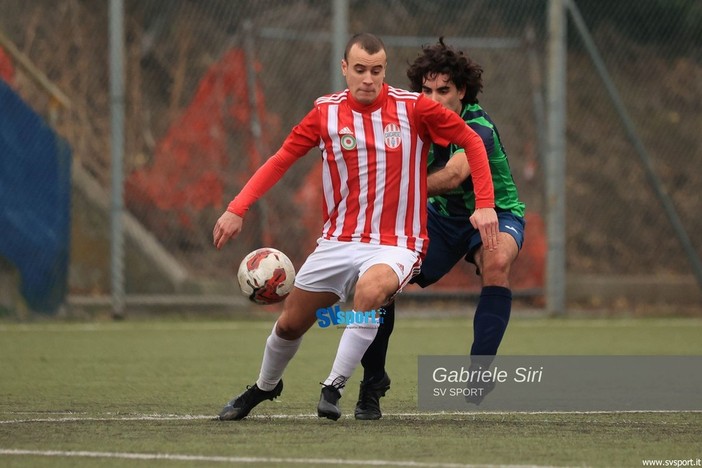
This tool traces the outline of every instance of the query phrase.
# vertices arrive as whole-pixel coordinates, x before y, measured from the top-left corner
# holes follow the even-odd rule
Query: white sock
[[[294,340],[287,340],[280,337],[276,334],[276,326],[274,325],[273,329],[266,342],[260,374],[256,384],[261,390],[268,391],[273,390],[281,379],[285,369],[290,361],[296,353],[302,341],[302,337]]]
[[[347,327],[342,335],[335,360],[328,378],[324,381],[324,385],[332,385],[332,383],[338,383],[342,378],[344,382],[349,379],[360,362],[366,351],[373,341],[377,333],[378,328],[378,324],[365,324],[360,328],[355,328]],[[339,389],[340,393],[343,393],[343,389]]]

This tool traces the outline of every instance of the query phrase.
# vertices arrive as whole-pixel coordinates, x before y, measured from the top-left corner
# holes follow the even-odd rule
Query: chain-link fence
[[[315,97],[332,92],[333,70],[340,74],[340,57],[332,57],[332,19],[335,2],[324,0],[169,0],[125,0],[126,71],[125,205],[128,210],[126,264],[128,294],[235,292],[233,267],[249,251],[267,243],[287,252],[298,267],[314,245],[321,228],[318,155],[313,152],[293,167],[273,190],[251,210],[239,241],[218,253],[211,245],[213,223],[255,168],[280,145],[290,129],[310,109]],[[348,32],[372,31],[385,40],[389,58],[387,82],[398,87],[407,87],[406,68],[424,45],[442,37],[483,65],[485,86],[480,102],[496,122],[508,152],[513,173],[528,214],[525,248],[513,269],[514,291],[538,294],[544,283],[545,211],[543,154],[545,125],[544,100],[548,1],[495,0],[491,1],[348,0]],[[13,89],[71,145],[74,162],[70,291],[75,296],[106,295],[110,293],[109,216],[110,161],[108,39],[108,1],[85,0],[0,0],[0,30],[7,42],[0,49],[0,73]],[[691,267],[575,29],[568,30],[567,121],[567,269],[569,277],[592,275],[630,279],[649,275],[691,279]],[[578,0],[577,4],[624,102],[688,233],[702,232],[701,205],[695,194],[702,189],[701,154],[702,102],[702,7],[695,0],[664,2],[654,0],[609,2]],[[471,268],[463,264],[433,289],[455,292],[477,289],[479,283]],[[702,237],[691,235],[696,253],[702,252]]]

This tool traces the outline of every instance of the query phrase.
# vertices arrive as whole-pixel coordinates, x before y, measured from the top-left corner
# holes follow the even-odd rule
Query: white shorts
[[[295,276],[295,286],[303,290],[313,292],[331,292],[339,296],[341,302],[346,301],[352,293],[359,278],[371,267],[378,264],[385,264],[392,268],[398,278],[399,284],[398,293],[407,284],[412,277],[418,274],[421,261],[418,253],[402,247],[352,242],[341,242],[320,238],[314,251],[306,260]]]

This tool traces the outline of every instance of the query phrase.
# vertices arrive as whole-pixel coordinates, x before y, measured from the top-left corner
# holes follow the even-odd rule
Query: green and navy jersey
[[[519,200],[518,192],[511,171],[505,150],[501,142],[497,128],[487,113],[477,104],[465,104],[460,115],[465,121],[482,139],[487,153],[494,187],[495,207],[496,211],[508,211],[519,217],[524,217],[525,209],[525,204]],[[441,195],[430,197],[429,202],[439,213],[445,216],[471,216],[475,209],[475,198],[473,187],[472,177],[469,176],[459,187]],[[460,157],[464,157],[463,149],[454,145],[443,147],[432,144],[429,155],[428,169],[429,173],[433,172],[444,167],[452,156],[458,152]]]

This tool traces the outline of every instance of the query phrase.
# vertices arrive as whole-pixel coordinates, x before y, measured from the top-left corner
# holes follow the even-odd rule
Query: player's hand
[[[469,219],[475,229],[479,230],[483,246],[490,251],[497,249],[499,227],[497,215],[493,208],[479,208],[481,209],[476,209]]]
[[[236,237],[241,231],[243,223],[243,218],[235,214],[228,211],[225,211],[220,217],[216,223],[213,230],[213,245],[219,250],[231,239]]]

